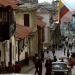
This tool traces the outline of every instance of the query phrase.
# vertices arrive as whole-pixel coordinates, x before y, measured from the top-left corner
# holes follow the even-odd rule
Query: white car
[[[67,66],[68,65],[64,62],[52,62],[52,75],[71,75],[71,68]]]

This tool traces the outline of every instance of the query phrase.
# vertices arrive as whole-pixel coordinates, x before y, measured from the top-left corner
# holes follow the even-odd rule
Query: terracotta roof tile
[[[20,3],[16,0],[0,0],[0,4],[4,6],[6,6],[10,5],[13,9],[17,9],[18,7],[16,4]]]
[[[35,22],[37,26],[41,27],[41,28],[45,26],[46,24],[43,20],[42,22],[43,17],[38,15],[36,21]]]
[[[32,31],[33,30],[29,27],[24,26],[17,24],[16,26],[16,30],[15,35],[17,39],[23,39],[29,35]]]
[[[37,26],[41,27],[41,28],[45,26],[46,24],[46,23],[40,20],[37,20],[36,22]]]
[[[43,17],[39,15],[37,15],[37,19],[43,19]]]

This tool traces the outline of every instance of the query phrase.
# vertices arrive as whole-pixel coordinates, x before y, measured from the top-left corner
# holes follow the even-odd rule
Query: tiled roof
[[[43,27],[47,24],[43,21],[42,22],[43,17],[38,15],[37,16],[36,21],[36,25],[42,28]]]
[[[32,31],[33,30],[29,27],[17,24],[16,26],[16,30],[15,35],[17,39],[23,39],[29,35]]]
[[[0,0],[0,5],[6,6],[10,5],[13,9],[17,9],[18,7],[16,4],[20,3],[16,0]]]
[[[39,15],[37,15],[37,19],[43,19],[43,17]]]
[[[46,24],[46,23],[38,19],[36,21],[37,26],[41,27],[41,28],[45,26]]]

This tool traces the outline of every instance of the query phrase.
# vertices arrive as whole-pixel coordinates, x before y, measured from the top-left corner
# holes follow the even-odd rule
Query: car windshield
[[[57,69],[62,70],[67,68],[67,65],[64,63],[53,63],[53,64],[52,68],[56,70],[59,70]]]

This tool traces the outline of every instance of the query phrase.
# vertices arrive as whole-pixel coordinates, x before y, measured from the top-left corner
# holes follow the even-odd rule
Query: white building
[[[50,45],[51,38],[50,37],[50,33],[51,35],[50,30],[50,8],[51,8],[50,4],[46,3],[41,3],[37,5],[39,6],[38,7],[37,14],[43,17],[43,21],[47,24],[46,25],[44,29],[45,30],[44,39],[44,44],[43,42],[44,46],[46,46],[46,47]]]

